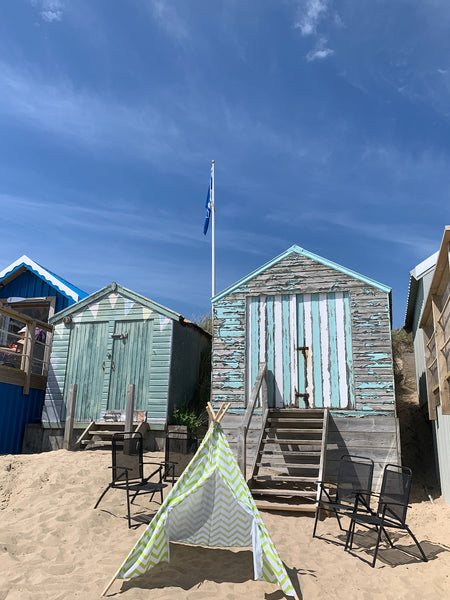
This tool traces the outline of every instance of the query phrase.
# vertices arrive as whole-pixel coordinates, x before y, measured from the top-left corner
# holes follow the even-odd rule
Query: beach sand
[[[144,529],[146,523],[159,508],[156,502],[149,503],[145,495],[132,507],[133,529],[127,528],[125,494],[115,490],[109,491],[96,511],[92,508],[109,479],[110,452],[101,450],[74,452],[61,450],[37,455],[0,456],[0,600],[46,600],[97,599]],[[313,517],[262,512],[263,518],[300,598],[307,600],[330,598],[335,600],[394,599],[422,600],[450,598],[450,507],[439,497],[432,503],[418,487],[407,519],[429,558],[428,564],[382,545],[375,570],[365,562],[372,560],[373,534],[356,535],[354,556],[343,551],[344,537],[333,517],[318,524],[319,539],[312,539]],[[171,563],[162,563],[145,575],[127,582],[115,581],[107,596],[129,600],[147,599],[203,599],[232,600],[240,598],[278,600],[285,597],[274,585],[253,580],[251,550],[210,549],[171,544]],[[394,538],[402,546],[416,553],[414,542],[406,535],[394,533]],[[163,455],[153,454],[154,459]]]

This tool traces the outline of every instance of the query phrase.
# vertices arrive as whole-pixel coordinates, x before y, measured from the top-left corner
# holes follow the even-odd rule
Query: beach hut
[[[295,245],[213,298],[212,399],[216,407],[222,402],[232,403],[223,424],[244,469],[246,453],[254,454],[250,477],[252,493],[275,497],[292,481],[292,485],[285,495],[298,498],[300,509],[314,509],[318,478],[335,478],[339,457],[347,453],[371,457],[375,462],[375,486],[379,486],[382,469],[386,463],[400,463],[400,446],[398,420],[396,415],[391,338],[391,292],[389,287]],[[278,476],[269,488],[267,483],[278,469]],[[262,409],[255,408],[255,400],[261,396]],[[252,411],[256,416],[250,420]]]
[[[416,382],[420,406],[427,408],[428,400],[426,381],[425,349],[423,332],[419,325],[422,316],[423,310],[430,288],[438,255],[438,251],[416,266],[410,273],[410,277],[404,325],[405,332],[412,333],[413,338]]]
[[[189,322],[178,313],[121,286],[113,283],[57,314],[50,320],[54,327],[54,339],[42,422],[44,427],[43,448],[48,449],[61,447],[63,437],[70,386],[76,383],[77,393],[74,417],[74,440],[91,424],[125,413],[128,385],[134,385],[134,407],[150,430],[150,438],[159,445],[174,407],[185,406],[194,401],[199,392],[201,377],[209,379],[208,367],[211,336],[198,326]]]
[[[48,320],[56,311],[61,310],[87,296],[84,292],[40,265],[28,257],[24,255],[0,271],[0,406],[2,418],[0,420],[0,453],[17,453],[21,451],[24,434],[28,424],[39,422],[43,405],[52,337],[52,327],[48,327]]]
[[[423,334],[424,352],[426,371],[428,414],[433,424],[433,430],[436,448],[438,467],[438,472],[443,496],[446,502],[450,504],[450,226],[446,226],[439,251],[437,257],[432,279],[423,308],[419,325]]]

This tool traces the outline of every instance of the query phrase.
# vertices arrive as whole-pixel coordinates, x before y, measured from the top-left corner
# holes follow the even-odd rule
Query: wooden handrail
[[[46,331],[51,332],[53,331],[53,326],[48,323],[38,320],[32,318],[8,307],[0,306],[0,314],[4,314],[4,315],[14,319],[30,325],[34,322],[35,326]]]
[[[267,381],[266,377],[267,371],[267,367],[266,363],[261,363],[259,369],[250,397],[240,430],[238,440],[238,463],[245,479],[246,477],[246,448],[247,434],[252,417],[261,391],[261,406],[263,414],[263,426],[264,424],[264,416],[267,416],[268,409],[267,386]]]
[[[316,500],[319,501],[320,497],[320,482],[324,480],[326,461],[327,443],[328,433],[329,413],[329,409],[325,407],[324,412],[323,419],[322,436],[321,451],[319,469],[318,479],[317,494]]]

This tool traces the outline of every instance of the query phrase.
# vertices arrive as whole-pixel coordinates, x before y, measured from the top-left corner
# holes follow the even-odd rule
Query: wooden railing
[[[266,363],[261,363],[259,369],[250,397],[240,430],[238,440],[238,463],[245,479],[246,477],[246,457],[247,435],[252,417],[256,407],[257,409],[258,403],[262,410],[262,432],[264,429],[264,425],[267,420],[268,410],[267,376],[267,367]],[[260,403],[257,402],[260,397]]]
[[[0,311],[0,381],[16,385],[23,385],[23,393],[28,395],[32,376],[37,376],[45,379],[47,375],[53,327],[47,323],[32,318],[7,307],[1,306]],[[37,338],[37,333],[43,333],[44,341]]]
[[[320,495],[320,482],[324,481],[326,464],[327,444],[328,435],[329,413],[329,409],[325,407],[323,417],[322,436],[321,451],[319,469],[318,479],[317,494],[317,501],[319,501]]]

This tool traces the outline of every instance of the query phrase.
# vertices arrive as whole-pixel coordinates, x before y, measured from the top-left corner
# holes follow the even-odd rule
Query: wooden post
[[[64,437],[63,444],[63,448],[70,451],[73,432],[74,417],[76,401],[77,391],[77,384],[71,384],[69,388],[69,393],[67,403],[66,419],[65,424]]]
[[[35,331],[36,327],[36,321],[33,320],[32,322],[27,324],[24,338],[24,342],[21,369],[25,371],[25,383],[23,389],[23,395],[29,395],[32,369],[32,359],[34,352]]]
[[[125,417],[125,431],[129,432],[133,431],[134,404],[135,394],[135,384],[129,384],[127,390],[126,408]]]

